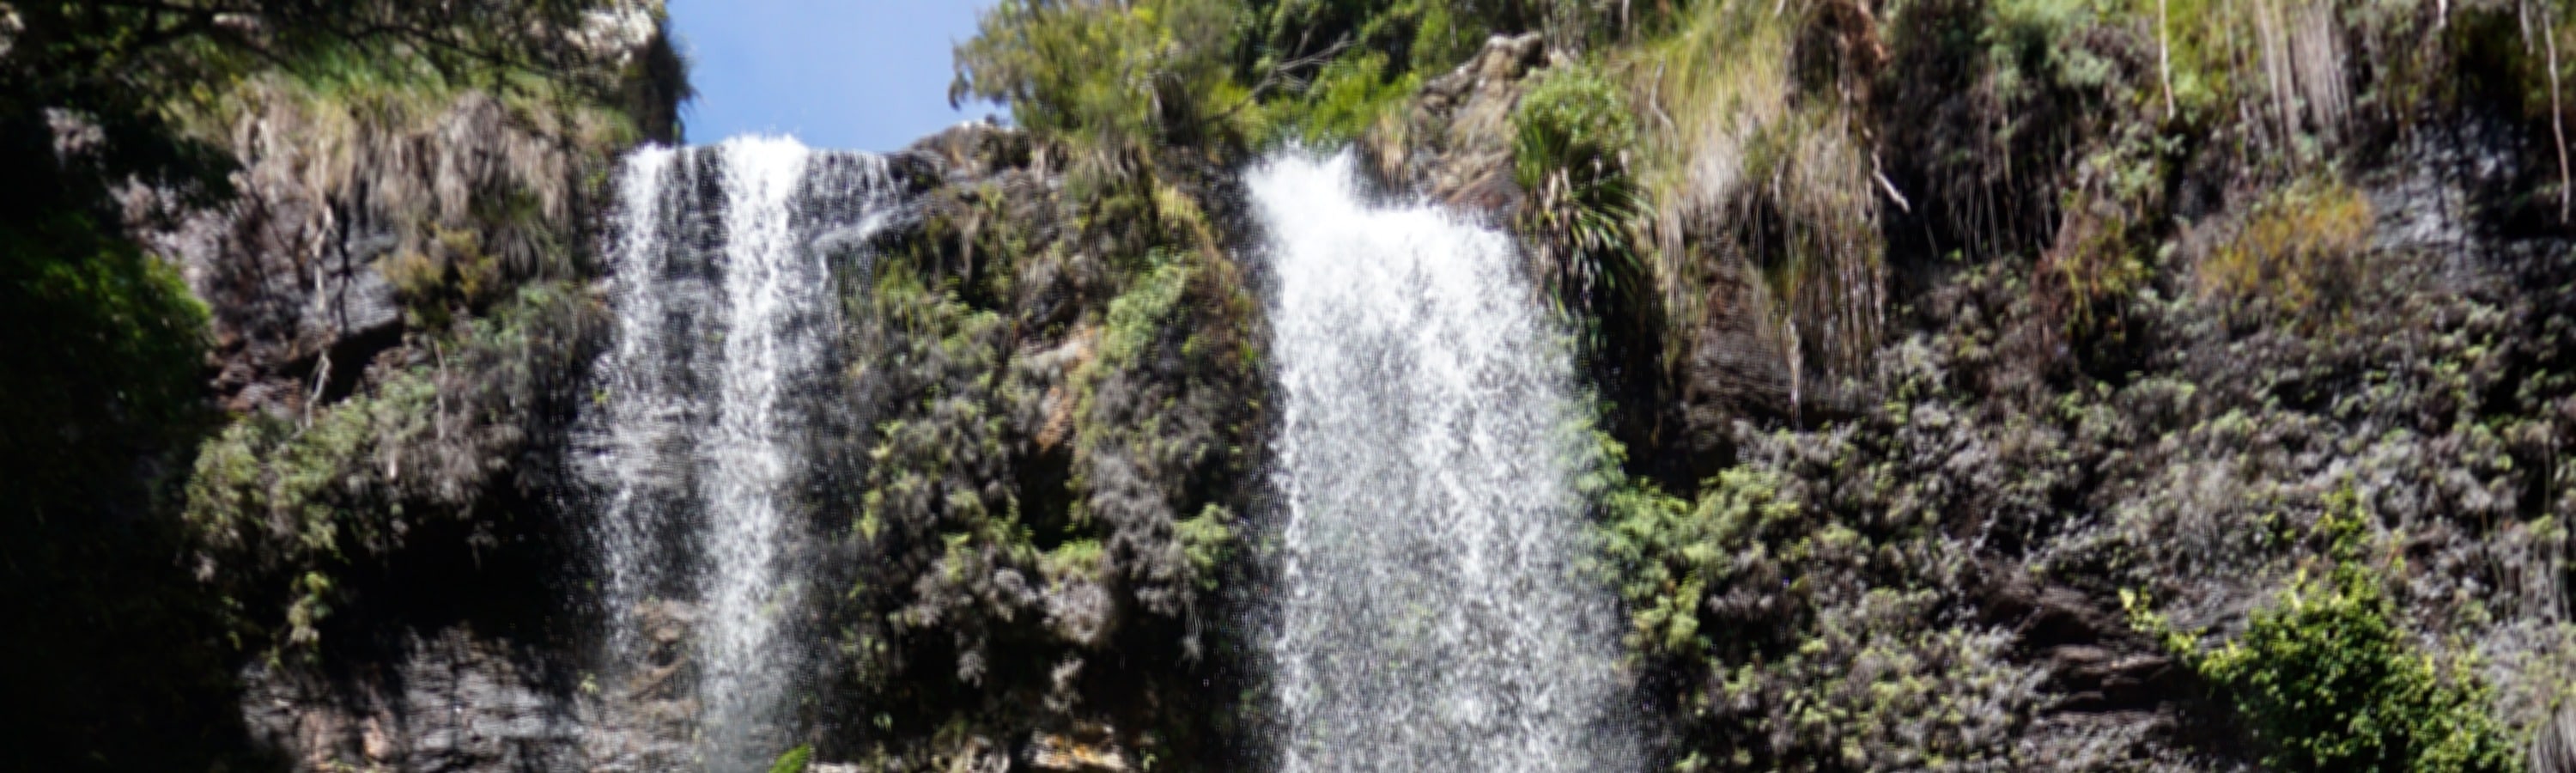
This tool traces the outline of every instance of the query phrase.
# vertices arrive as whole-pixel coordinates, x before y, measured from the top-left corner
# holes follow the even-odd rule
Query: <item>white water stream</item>
[[[791,695],[802,667],[802,647],[789,642],[801,579],[786,550],[801,535],[802,506],[793,495],[808,456],[803,435],[827,361],[835,307],[829,245],[849,243],[880,224],[893,196],[882,159],[871,155],[815,152],[787,139],[745,138],[697,149],[639,149],[620,172],[618,218],[612,227],[607,284],[618,340],[599,366],[583,471],[605,509],[598,532],[604,601],[613,625],[609,643],[610,672],[635,682],[657,646],[651,628],[681,617],[689,640],[684,655],[704,766],[713,771],[765,769],[768,758],[796,742]]]
[[[1349,153],[1323,160],[1292,152],[1260,164],[1247,178],[1275,283],[1270,304],[1283,416],[1275,480],[1286,502],[1278,631],[1270,646],[1276,706],[1285,736],[1276,744],[1284,771],[1631,771],[1638,754],[1621,712],[1613,600],[1575,572],[1584,522],[1573,479],[1581,455],[1569,347],[1545,316],[1508,237],[1421,203],[1387,206],[1365,200]]]

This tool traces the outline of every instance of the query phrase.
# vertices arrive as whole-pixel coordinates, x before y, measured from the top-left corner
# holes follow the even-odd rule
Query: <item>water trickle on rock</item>
[[[1564,337],[1547,321],[1507,236],[1425,205],[1379,206],[1365,200],[1349,153],[1321,160],[1293,151],[1260,164],[1246,179],[1256,213],[1266,232],[1274,286],[1269,301],[1283,413],[1275,481],[1286,504],[1277,627],[1269,651],[1282,736],[1275,745],[1284,771],[1619,771],[1637,768],[1636,742],[1621,710],[1613,600],[1578,575],[1574,561],[1584,523],[1573,479],[1582,454],[1572,365]]]
[[[884,222],[896,199],[882,157],[811,151],[787,139],[749,138],[697,149],[639,149],[623,165],[606,269],[617,339],[596,370],[597,389],[585,426],[583,473],[602,512],[596,520],[602,601],[611,625],[606,656],[613,689],[665,693],[675,705],[695,705],[696,754],[710,771],[757,770],[798,737],[789,703],[806,658],[792,636],[803,564],[792,555],[809,505],[796,496],[811,451],[805,431],[829,391],[834,323],[833,260]]]

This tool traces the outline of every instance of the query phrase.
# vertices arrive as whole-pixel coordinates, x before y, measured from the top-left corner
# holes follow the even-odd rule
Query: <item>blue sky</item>
[[[793,134],[812,147],[891,151],[946,125],[1000,111],[988,105],[968,105],[968,111],[951,110],[946,100],[954,43],[972,36],[977,11],[993,0],[669,0],[670,22],[693,65],[691,78],[699,96],[684,114],[688,142],[701,145],[748,132]]]

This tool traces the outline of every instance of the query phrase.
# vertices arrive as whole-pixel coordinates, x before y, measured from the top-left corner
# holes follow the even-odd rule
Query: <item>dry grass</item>
[[[1719,2],[1689,9],[1672,36],[1640,47],[1614,66],[1628,78],[1632,101],[1645,113],[1646,154],[1640,168],[1646,229],[1654,245],[1653,272],[1673,321],[1686,331],[1697,327],[1715,307],[1752,308],[1767,319],[1797,381],[1816,382],[1860,369],[1882,334],[1884,271],[1873,165],[1857,128],[1849,83],[1834,93],[1802,93],[1798,67],[1802,39],[1811,40],[1832,18],[1833,3],[1794,6],[1783,12],[1769,2]],[[1742,260],[1765,278],[1758,298],[1711,298],[1707,291],[1723,260]],[[1672,338],[1675,346],[1687,345],[1687,333]]]
[[[1641,47],[1623,64],[1632,90],[1632,103],[1644,107],[1649,150],[1640,176],[1653,205],[1653,232],[1661,253],[1676,256],[1692,223],[1692,214],[1717,211],[1744,187],[1744,148],[1758,130],[1787,116],[1792,92],[1789,25],[1748,3],[1716,3],[1693,9],[1680,31],[1667,39]]]
[[[2346,27],[2333,0],[2131,0],[2121,14],[2141,24],[2158,47],[2161,87],[2168,105],[2187,117],[2244,125],[2251,143],[2239,149],[2241,162],[2252,168],[2278,168],[2282,162],[2309,162],[2345,139],[2355,107]]]

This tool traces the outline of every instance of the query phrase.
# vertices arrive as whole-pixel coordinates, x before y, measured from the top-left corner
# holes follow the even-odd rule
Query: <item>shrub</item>
[[[1182,142],[1226,136],[1228,119],[1250,116],[1240,111],[1252,95],[1234,80],[1230,57],[1238,30],[1240,9],[1218,0],[1147,0],[1130,4],[1085,0],[1005,0],[980,17],[978,36],[956,47],[957,71],[950,89],[951,101],[972,97],[1006,102],[1018,124],[1039,132],[1071,137],[1089,146]]]
[[[487,317],[459,327],[467,334],[436,344],[437,363],[390,373],[364,391],[293,420],[261,414],[243,416],[201,446],[183,491],[182,523],[194,550],[198,579],[251,610],[248,631],[310,654],[335,603],[349,595],[337,576],[403,549],[403,534],[435,520],[469,521],[502,492],[545,484],[546,466],[529,462],[545,446],[541,419],[565,412],[577,392],[573,366],[590,351],[587,299],[553,285],[531,285]],[[282,614],[263,608],[281,598]]]
[[[17,333],[0,338],[0,355],[25,366],[0,375],[0,418],[0,457],[27,488],[11,492],[9,507],[27,513],[28,523],[83,521],[75,515],[103,505],[119,510],[143,507],[136,472],[155,456],[205,423],[197,397],[199,368],[205,353],[205,308],[186,289],[176,268],[100,231],[86,213],[52,212],[27,217],[32,222],[0,224],[0,320]]]
[[[1653,278],[1634,239],[1639,197],[1627,154],[1640,135],[1623,93],[1592,67],[1577,64],[1547,70],[1523,98],[1514,114],[1514,161],[1517,180],[1533,197],[1522,209],[1520,226],[1532,236],[1558,299],[1605,323],[1652,309]]]
[[[1767,549],[1763,542],[1800,514],[1797,501],[1780,496],[1781,481],[1775,471],[1737,466],[1708,481],[1698,503],[1666,494],[1649,483],[1633,482],[1611,488],[1603,498],[1607,517],[1604,551],[1615,570],[1618,589],[1630,615],[1629,647],[1650,656],[1689,658],[1707,655],[1715,628],[1701,621],[1706,598],[1724,592],[1747,562],[1738,558]]]
[[[2521,766],[2504,729],[2483,711],[2490,695],[2464,667],[2443,668],[2408,644],[2383,581],[2365,557],[2369,543],[2355,493],[2347,488],[2332,496],[2317,529],[2330,543],[2331,566],[2320,576],[2303,567],[2273,607],[2256,612],[2242,635],[2213,649],[2201,649],[2192,636],[2171,631],[2159,618],[2141,612],[2136,596],[2123,594],[2145,629],[2159,633],[2188,666],[2228,695],[2266,749],[2265,764],[2283,771],[2513,771]]]
[[[1378,52],[1362,52],[1338,58],[1320,68],[1301,99],[1286,102],[1276,109],[1270,122],[1275,131],[1299,139],[1309,146],[1320,147],[1342,144],[1356,139],[1403,104],[1417,90],[1421,79],[1416,73],[1390,77],[1388,59]]]
[[[1643,662],[1645,699],[1668,703],[1681,720],[1672,770],[1779,770],[2012,769],[2046,669],[2013,662],[2011,634],[1944,614],[1938,575],[1956,571],[1958,556],[1940,541],[1851,514],[1820,496],[1876,484],[1821,477],[1821,470],[1783,458],[1750,459],[1707,480],[1695,502],[1662,494],[1651,486],[1604,473],[1590,480],[1604,511],[1603,556],[1631,620],[1626,645]]]
[[[2280,189],[2257,204],[2234,236],[2216,249],[2199,267],[2199,285],[2203,294],[2243,299],[2262,295],[2290,311],[2306,310],[2320,301],[2339,306],[2354,286],[2358,256],[2368,247],[2374,216],[2370,202],[2357,190],[2332,177],[2311,177]]]

